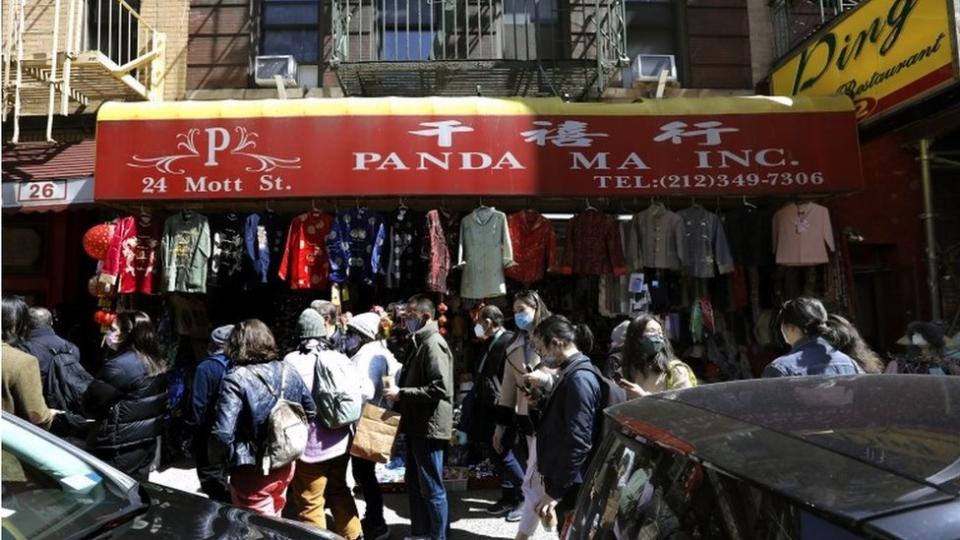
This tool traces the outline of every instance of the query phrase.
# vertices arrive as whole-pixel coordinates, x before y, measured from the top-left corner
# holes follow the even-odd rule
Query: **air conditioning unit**
[[[675,56],[668,54],[639,54],[634,58],[629,67],[624,69],[623,74],[623,84],[625,88],[631,88],[635,82],[658,82],[662,71],[667,71],[667,83],[675,83],[678,81],[677,74]]]
[[[258,86],[265,87],[276,87],[275,77],[279,75],[285,87],[295,87],[298,85],[297,78],[297,65],[293,55],[264,55],[255,57],[255,82]]]

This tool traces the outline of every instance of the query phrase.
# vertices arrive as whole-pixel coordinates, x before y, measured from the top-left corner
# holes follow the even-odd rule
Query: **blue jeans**
[[[447,540],[448,508],[446,490],[443,481],[443,470],[444,452],[447,445],[446,441],[408,436],[405,480],[410,504],[411,522],[411,535],[416,536],[428,536],[433,540]]]
[[[497,454],[497,459],[496,467],[501,478],[501,483],[502,497],[506,500],[513,502],[518,502],[521,498],[521,489],[525,473],[524,467],[517,458],[512,448],[504,448],[505,452],[501,454]]]

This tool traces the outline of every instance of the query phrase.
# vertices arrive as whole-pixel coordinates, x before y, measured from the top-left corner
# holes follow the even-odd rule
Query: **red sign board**
[[[579,115],[575,110],[558,114],[333,114],[265,115],[245,117],[149,118],[114,116],[97,124],[96,200],[203,199],[417,195],[636,196],[663,195],[744,195],[852,191],[863,186],[855,118],[853,110],[809,110],[741,113],[641,114],[612,115],[596,104]]]

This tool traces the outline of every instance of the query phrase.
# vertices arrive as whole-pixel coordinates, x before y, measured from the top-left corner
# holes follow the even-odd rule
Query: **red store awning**
[[[854,108],[846,96],[814,98],[684,98],[649,100],[634,104],[565,103],[558,99],[509,100],[482,98],[367,98],[152,103],[109,103],[100,108],[98,119],[95,199],[99,201],[310,197],[542,195],[563,196],[742,195],[845,192],[863,187]]]

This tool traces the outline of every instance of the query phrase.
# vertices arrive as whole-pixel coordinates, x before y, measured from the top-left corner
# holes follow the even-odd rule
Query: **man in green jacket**
[[[444,450],[452,436],[453,398],[453,361],[450,349],[444,338],[440,335],[433,302],[425,296],[417,295],[409,300],[403,321],[412,343],[414,352],[403,368],[399,386],[383,390],[389,400],[398,403],[402,415],[401,430],[406,434],[407,448],[405,481],[410,502],[412,536],[443,540],[447,539],[448,509],[446,490],[443,481]]]

